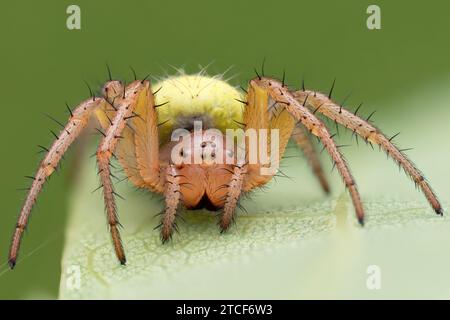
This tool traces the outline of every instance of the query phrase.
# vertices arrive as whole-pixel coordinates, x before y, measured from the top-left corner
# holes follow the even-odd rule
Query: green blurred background
[[[279,77],[286,70],[288,84],[299,87],[303,76],[308,87],[326,91],[336,76],[336,98],[343,99],[349,92],[353,93],[346,105],[353,109],[361,100],[366,102],[362,115],[377,109],[377,119],[386,119],[387,135],[406,129],[412,110],[417,120],[422,117],[436,121],[434,133],[427,132],[436,151],[428,157],[435,157],[438,166],[445,163],[439,160],[439,150],[449,143],[440,134],[440,126],[448,125],[448,118],[426,118],[436,111],[430,104],[414,110],[395,108],[393,102],[450,79],[450,4],[443,1],[414,2],[410,1],[325,1],[321,0],[271,1],[105,1],[10,1],[2,3],[0,14],[0,76],[2,123],[0,127],[2,179],[1,183],[0,244],[0,298],[53,298],[57,296],[60,273],[60,263],[71,176],[69,160],[45,188],[33,213],[29,230],[24,240],[21,255],[22,260],[13,273],[6,269],[6,257],[11,234],[25,194],[15,189],[30,185],[23,175],[32,175],[40,159],[36,153],[38,144],[49,145],[53,139],[48,129],[58,130],[57,126],[42,114],[48,113],[61,120],[66,118],[65,101],[73,106],[88,95],[84,80],[97,90],[107,77],[105,62],[110,64],[114,76],[131,80],[131,65],[141,77],[150,74],[158,76],[173,72],[172,66],[183,66],[189,72],[198,72],[198,65],[210,65],[209,73],[220,73],[233,66],[228,75],[235,75],[231,83],[244,85],[254,74],[252,70],[266,57],[266,71]],[[81,7],[82,30],[69,31],[66,27],[66,7],[74,3]],[[381,6],[382,29],[371,31],[366,28],[366,9],[371,3]],[[429,177],[437,190],[446,184],[445,175],[437,173]],[[417,144],[406,135],[401,140],[408,147]],[[410,132],[421,127],[409,128]],[[396,119],[395,125],[388,119]]]

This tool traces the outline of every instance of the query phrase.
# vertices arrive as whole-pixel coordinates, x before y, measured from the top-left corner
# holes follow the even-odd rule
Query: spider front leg
[[[44,183],[55,170],[61,159],[69,147],[87,126],[92,112],[98,108],[107,106],[107,100],[94,97],[83,102],[72,111],[70,117],[66,126],[62,129],[45,156],[40,165],[33,179],[33,181],[19,216],[13,236],[10,248],[8,261],[11,268],[15,266],[17,259],[23,233],[27,225],[31,211],[42,188]]]
[[[300,124],[307,128],[311,133],[319,138],[330,155],[334,163],[343,179],[345,184],[349,191],[352,199],[358,221],[362,224],[364,223],[364,211],[358,190],[356,184],[344,159],[325,125],[308,109],[293,96],[284,84],[276,80],[264,77],[259,77],[250,81],[248,96],[252,96],[253,102],[248,101],[248,109],[251,105],[256,106],[267,106],[267,101],[269,97],[275,101],[278,105],[283,106],[290,115]],[[254,181],[249,181],[248,184],[254,184]]]
[[[128,120],[135,117],[134,111],[141,103],[147,107],[154,107],[148,105],[150,90],[150,85],[148,81],[134,81],[127,87],[122,96],[116,96],[112,107],[116,110],[115,115],[97,150],[97,159],[99,170],[100,179],[103,187],[104,199],[107,213],[107,217],[114,246],[117,257],[121,264],[126,264],[126,259],[118,227],[120,225],[118,220],[115,199],[116,194],[113,188],[111,179],[110,160],[113,155],[119,140],[123,138],[122,134],[127,124]]]
[[[365,141],[379,145],[383,150],[397,162],[421,189],[430,204],[437,214],[443,215],[442,207],[437,197],[430,186],[425,179],[424,176],[404,154],[391,142],[392,138],[388,138],[377,128],[365,120],[332,101],[329,96],[315,92],[306,90],[304,91],[298,91],[293,93],[294,97],[299,101],[306,101],[305,105],[311,109],[320,113],[342,125],[364,138]]]
[[[123,128],[120,140],[116,148],[115,154],[127,177],[130,182],[139,188],[146,188],[153,192],[159,193],[163,193],[164,189],[164,181],[160,172],[159,155],[158,118],[154,99],[154,95],[149,89],[145,89],[139,101],[133,111],[133,116],[130,116],[126,126]],[[116,100],[123,98],[124,88],[115,88],[108,90],[104,90],[104,94],[111,103],[107,108],[101,108],[97,110],[96,115],[102,127],[106,132],[112,123],[118,109],[114,105]]]

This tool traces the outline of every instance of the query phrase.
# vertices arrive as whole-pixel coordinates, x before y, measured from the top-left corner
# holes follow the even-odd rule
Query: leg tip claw
[[[361,227],[364,227],[365,222],[364,219],[365,218],[358,218],[358,221]]]
[[[11,270],[15,268],[16,264],[16,260],[14,259],[10,259],[8,262],[8,264]]]

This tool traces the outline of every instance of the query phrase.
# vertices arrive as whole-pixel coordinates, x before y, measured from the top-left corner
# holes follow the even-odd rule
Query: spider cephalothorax
[[[329,192],[329,187],[308,132],[318,138],[331,157],[351,196],[359,223],[363,224],[364,211],[355,182],[331,134],[317,115],[322,115],[349,129],[366,141],[378,145],[399,164],[420,188],[437,214],[442,214],[442,208],[436,196],[422,174],[391,141],[370,123],[331,100],[331,90],[329,95],[304,89],[292,92],[282,81],[258,75],[249,82],[248,89],[242,93],[219,78],[201,75],[187,75],[181,74],[158,82],[153,93],[149,80],[137,80],[125,86],[119,81],[109,81],[104,85],[101,98],[93,96],[70,111],[68,122],[50,148],[40,165],[21,211],[10,248],[9,261],[11,268],[15,265],[22,235],[27,224],[30,212],[44,183],[53,172],[67,149],[86,127],[94,114],[102,129],[103,136],[96,153],[100,179],[103,190],[108,221],[117,257],[123,265],[126,261],[119,232],[114,190],[111,178],[110,162],[112,157],[117,158],[130,182],[136,186],[164,196],[165,206],[161,221],[161,237],[164,242],[170,238],[174,229],[178,206],[183,205],[189,209],[206,208],[212,210],[221,210],[220,229],[226,231],[234,219],[235,209],[242,194],[269,182],[276,172],[265,169],[278,164],[279,156],[283,155],[288,141],[292,138],[304,152],[325,192]],[[224,136],[216,135],[211,132],[225,133],[229,129],[240,129],[276,133],[265,139],[256,135],[257,157],[253,157],[249,142],[242,147],[228,144]],[[177,130],[184,130],[191,144],[183,145],[172,139]],[[260,149],[264,146],[270,157],[270,163],[262,160]],[[201,122],[202,127],[199,133],[194,130],[196,122]],[[244,141],[250,141],[249,136],[245,135]]]

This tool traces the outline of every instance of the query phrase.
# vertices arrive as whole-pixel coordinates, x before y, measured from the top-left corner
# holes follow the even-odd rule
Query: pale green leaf
[[[328,198],[321,194],[319,187],[302,158],[287,159],[283,171],[294,179],[279,179],[265,192],[256,192],[252,198],[243,202],[249,213],[240,212],[236,225],[228,234],[220,235],[215,214],[207,211],[184,212],[185,223],[180,221],[180,234],[175,236],[171,243],[162,246],[157,230],[153,230],[159,220],[153,216],[161,210],[162,204],[159,197],[136,191],[124,181],[117,186],[126,201],[119,200],[119,211],[123,229],[122,234],[128,260],[127,266],[120,266],[115,257],[106,224],[101,192],[90,194],[98,185],[94,162],[85,163],[72,199],[63,258],[60,299],[110,299],[125,298],[142,299],[187,298],[191,299],[238,298],[450,298],[450,250],[450,219],[436,216],[419,192],[414,192],[412,183],[403,174],[399,174],[392,161],[386,161],[382,155],[362,147],[345,150],[363,195],[368,218],[365,228],[359,227],[354,219],[352,206],[335,172],[332,177],[335,196]],[[429,145],[435,131],[433,120],[448,114],[447,108],[431,94],[418,97],[408,102],[418,115],[403,122],[400,114],[395,118],[386,118],[384,128],[396,130],[396,121],[409,133],[402,141],[414,142],[415,150],[411,154],[434,184],[447,210],[448,181],[441,175],[449,175],[445,164],[450,152],[438,143]],[[381,269],[381,290],[369,290],[366,284],[368,278],[367,269],[372,264]],[[432,101],[435,108],[424,123],[422,106]],[[438,132],[449,137],[449,129],[445,128]],[[290,150],[290,155],[295,155],[297,150]],[[449,94],[440,90],[441,96]]]

